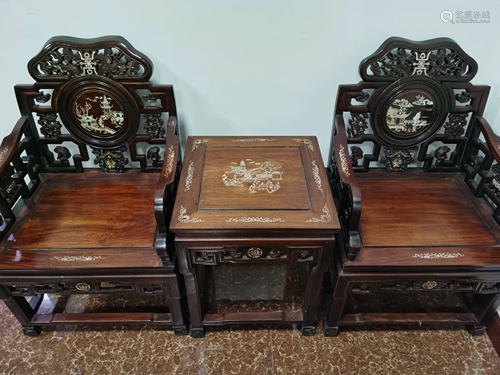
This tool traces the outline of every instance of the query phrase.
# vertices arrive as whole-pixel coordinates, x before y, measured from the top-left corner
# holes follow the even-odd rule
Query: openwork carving
[[[447,146],[441,146],[437,148],[434,153],[434,157],[436,158],[436,166],[440,165],[441,164],[448,159],[448,153],[450,152],[450,148]]]
[[[313,148],[312,140],[310,139],[292,139],[295,141],[300,143],[304,143],[311,151],[314,151],[314,146]]]
[[[157,139],[165,137],[165,133],[164,122],[161,114],[145,114],[145,122],[144,127],[147,134],[151,139]]]
[[[274,139],[260,138],[255,138],[251,139],[232,139],[233,142],[256,142],[260,143],[261,142],[270,142],[274,141]]]
[[[348,120],[349,125],[347,129],[348,136],[351,138],[357,138],[365,134],[365,132],[368,128],[367,120],[368,120],[368,113],[351,113],[351,119]]]
[[[123,146],[116,149],[110,150],[102,149],[94,147],[91,147],[93,154],[97,156],[94,161],[94,164],[98,165],[104,172],[109,173],[120,173],[124,172],[125,166],[128,162],[128,158],[125,158],[124,154],[127,150],[127,146]]]
[[[239,218],[231,218],[225,221],[230,222],[234,222],[253,223],[251,222],[268,223],[284,222],[286,221],[280,218],[259,217],[243,217]]]
[[[58,146],[54,148],[54,151],[57,155],[57,159],[64,165],[69,165],[69,159],[71,156],[69,149],[63,146]]]
[[[351,153],[350,157],[352,165],[352,166],[357,167],[358,165],[358,160],[362,159],[364,154],[361,148],[357,146],[352,146],[351,149]]]
[[[179,213],[178,221],[182,223],[195,223],[204,222],[200,219],[196,218],[191,218],[187,213],[186,208],[181,205]]]
[[[57,115],[54,113],[40,113],[42,114],[37,114],[39,118],[37,123],[41,125],[40,131],[45,137],[49,138],[53,138],[61,135],[61,129],[62,125],[57,119]]]
[[[192,143],[192,151],[193,151],[201,144],[205,142],[207,142],[211,140],[209,139],[194,139]]]
[[[340,166],[343,173],[348,177],[350,176],[349,166],[348,166],[346,153],[343,145],[340,145],[339,150]]]
[[[154,165],[155,164],[156,164],[161,160],[160,149],[158,146],[152,146],[154,147],[150,147],[147,152],[147,159],[152,161]]]
[[[307,222],[329,222],[331,221],[331,217],[330,212],[326,203],[322,211],[324,213],[318,218],[314,217],[314,218],[307,220]]]
[[[500,199],[500,164],[496,163],[497,164],[494,164],[492,168],[492,172],[494,173],[494,176],[489,185],[489,187],[496,197]]]
[[[51,97],[52,96],[48,93],[39,92],[41,93],[36,97],[35,96],[35,101],[38,103],[45,103],[49,101]]]
[[[409,49],[400,47],[392,49],[374,61],[369,65],[370,69],[374,76],[387,76],[397,78],[401,78],[416,75],[422,75],[437,78],[455,77],[465,75],[472,70],[471,65],[464,60],[460,55],[450,48],[440,48],[433,51],[413,51]]]
[[[323,192],[322,183],[319,173],[319,168],[314,159],[312,162],[312,167],[313,177],[317,185],[319,191]]]
[[[17,188],[17,184],[12,177],[15,171],[12,165],[8,164],[5,169],[0,175],[0,186],[2,194],[5,199],[10,200],[15,193]]]
[[[467,91],[462,91],[464,92],[455,95],[455,99],[459,102],[462,103],[466,103],[470,101],[472,99]]]
[[[452,138],[457,138],[461,136],[465,133],[465,129],[463,128],[467,125],[467,121],[468,113],[451,113],[448,118],[448,121],[444,124],[445,131],[445,135],[446,135]]]
[[[415,254],[412,256],[413,258],[430,259],[452,259],[462,257],[464,257],[464,255],[460,253],[426,253],[422,254]]]
[[[194,163],[195,162],[191,161],[188,167],[188,171],[186,179],[185,187],[184,192],[186,192],[190,190],[190,188],[194,175]]]
[[[254,161],[251,159],[241,160],[240,164],[233,162],[230,165],[230,170],[222,174],[222,181],[226,186],[236,188],[248,188],[248,194],[255,194],[262,192],[272,193],[280,189],[280,183],[283,179],[283,170],[281,166],[275,162],[267,161]]]
[[[110,78],[118,79],[123,77],[138,76],[144,76],[150,68],[145,66],[143,62],[136,59],[131,56],[115,45],[113,48],[103,48],[96,50],[82,50],[74,48],[54,48],[49,50],[37,61],[30,62],[30,67],[33,66],[33,74],[39,78],[46,76],[65,77],[71,78],[86,75],[98,75]]]
[[[167,177],[168,178],[173,169],[174,164],[175,152],[173,145],[171,145],[168,150],[167,152],[167,156],[165,173],[165,177]]]
[[[414,161],[413,156],[412,158],[413,153],[417,151],[418,147],[413,147],[406,149],[399,149],[387,147],[384,147],[384,151],[385,157],[381,161],[385,166],[386,172],[403,172],[407,169],[408,165]]]
[[[158,99],[150,92],[148,92],[148,93],[142,96],[142,99],[147,102],[153,104],[151,103],[155,103]]]

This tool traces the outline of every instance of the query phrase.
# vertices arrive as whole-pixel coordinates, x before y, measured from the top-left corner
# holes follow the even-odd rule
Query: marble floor
[[[385,331],[379,329],[343,330],[337,338],[326,338],[319,333],[314,337],[301,337],[298,327],[234,327],[230,329],[210,329],[204,339],[193,339],[188,336],[175,336],[172,331],[146,327],[113,327],[107,328],[69,326],[55,330],[46,329],[39,337],[27,337],[22,334],[17,323],[4,304],[0,302],[0,374],[231,374],[469,374],[500,374],[500,359],[496,354],[487,336],[471,337],[465,330],[442,327],[438,329],[393,329]],[[86,297],[77,296],[75,306],[90,302]]]

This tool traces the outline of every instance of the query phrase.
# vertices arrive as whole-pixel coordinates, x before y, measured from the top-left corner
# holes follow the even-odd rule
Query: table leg
[[[315,322],[322,284],[324,275],[330,265],[334,243],[332,243],[322,247],[317,263],[313,268],[309,277],[304,296],[303,309],[303,318],[304,322],[302,328],[302,334],[305,336],[312,336],[316,334]]]

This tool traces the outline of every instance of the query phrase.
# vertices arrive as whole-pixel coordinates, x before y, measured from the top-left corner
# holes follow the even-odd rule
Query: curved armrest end
[[[17,122],[12,131],[9,135],[4,138],[0,146],[0,173],[2,173],[13,158],[16,149],[21,139],[23,132],[24,127],[27,122],[28,118],[27,116],[22,116]]]
[[[482,117],[476,117],[487,144],[490,150],[493,154],[496,160],[500,163],[500,136],[496,135],[488,122]]]

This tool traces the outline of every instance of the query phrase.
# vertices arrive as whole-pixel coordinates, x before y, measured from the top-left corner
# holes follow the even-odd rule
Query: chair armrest
[[[166,233],[168,229],[167,221],[165,215],[169,213],[165,211],[165,206],[170,202],[166,202],[166,199],[169,192],[168,188],[172,189],[171,185],[176,182],[179,153],[179,138],[176,133],[177,125],[177,120],[175,116],[170,116],[167,123],[165,156],[159,180],[155,194],[155,210],[156,218],[160,232]],[[175,191],[172,197],[172,201],[175,197]]]
[[[483,117],[477,117],[476,119],[479,123],[480,128],[486,141],[486,142],[496,161],[500,163],[500,137],[495,134],[490,125]]]
[[[22,116],[17,122],[12,131],[9,135],[4,138],[0,146],[0,174],[3,173],[11,161],[20,142],[25,124],[27,124],[28,116]]]
[[[170,116],[167,122],[165,156],[159,180],[155,194],[155,216],[157,223],[158,232],[157,241],[157,249],[158,253],[162,259],[164,265],[173,265],[173,251],[172,247],[173,235],[169,231],[169,227],[173,209],[179,175],[178,166],[180,163],[180,157],[179,138],[177,132],[177,118],[174,116]]]
[[[359,223],[361,215],[362,200],[361,191],[353,170],[349,154],[344,120],[342,115],[337,115],[335,119],[337,132],[334,138],[334,144],[335,156],[338,172],[340,196],[339,213],[339,218],[342,224],[342,230],[347,247],[347,256],[349,260],[354,260],[361,247],[361,241],[359,231]]]

